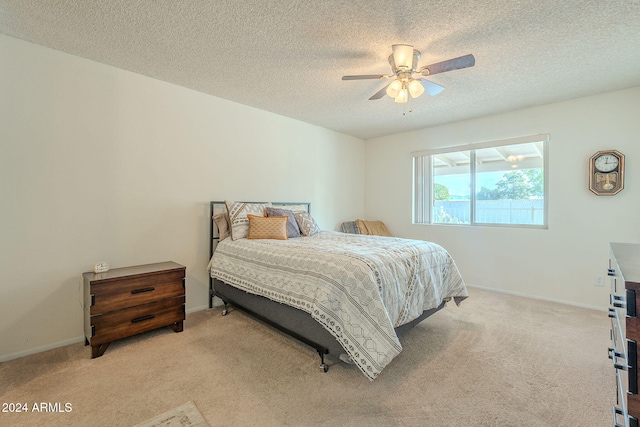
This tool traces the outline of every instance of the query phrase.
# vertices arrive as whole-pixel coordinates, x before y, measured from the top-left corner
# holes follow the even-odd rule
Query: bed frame
[[[221,299],[224,305],[222,315],[228,315],[229,304],[233,306],[255,318],[314,348],[317,352],[321,360],[320,367],[324,372],[328,372],[328,366],[325,362],[325,355],[338,357],[345,353],[342,347],[335,337],[328,332],[323,326],[312,318],[310,314],[299,309],[273,301],[261,296],[248,293],[209,276],[209,308],[213,308],[213,300],[215,296]],[[210,259],[220,238],[213,219],[215,214],[226,211],[226,203],[219,201],[211,201],[210,206]],[[426,311],[418,318],[395,329],[399,337],[424,319],[430,316],[444,307],[446,303],[443,302],[439,307]],[[273,203],[274,206],[305,205],[310,214],[310,203]]]

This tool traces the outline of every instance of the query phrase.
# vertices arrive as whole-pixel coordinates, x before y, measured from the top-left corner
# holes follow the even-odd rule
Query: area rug
[[[193,402],[190,401],[178,407],[177,407],[135,426],[136,427],[210,427],[206,420],[202,416]]]

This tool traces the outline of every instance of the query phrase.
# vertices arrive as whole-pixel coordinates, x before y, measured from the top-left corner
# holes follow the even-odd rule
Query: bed
[[[211,203],[210,292],[209,306],[213,308],[213,298],[218,296],[224,303],[223,316],[228,312],[228,305],[232,305],[273,326],[316,349],[321,359],[320,367],[326,372],[325,356],[330,355],[355,364],[368,379],[374,380],[402,349],[398,337],[419,322],[440,310],[452,299],[458,305],[468,296],[465,284],[451,256],[439,245],[429,242],[391,237],[357,235],[319,229],[311,216],[309,203],[275,203],[215,202]],[[278,227],[286,222],[290,232],[294,216],[302,236],[285,237],[263,238],[250,235],[256,224],[278,223]],[[278,215],[260,215],[261,209]],[[220,221],[226,215],[226,226]]]

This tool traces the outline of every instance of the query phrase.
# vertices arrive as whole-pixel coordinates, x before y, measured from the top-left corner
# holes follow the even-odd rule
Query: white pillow
[[[249,221],[246,214],[250,214],[260,216],[264,216],[265,207],[272,207],[271,202],[263,203],[255,203],[233,202],[225,201],[228,210],[231,233],[232,240],[247,238],[249,230]]]

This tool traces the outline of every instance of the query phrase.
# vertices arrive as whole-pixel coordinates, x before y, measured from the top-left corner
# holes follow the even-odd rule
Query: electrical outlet
[[[600,275],[596,275],[595,278],[595,286],[602,287],[604,286],[604,277]]]

